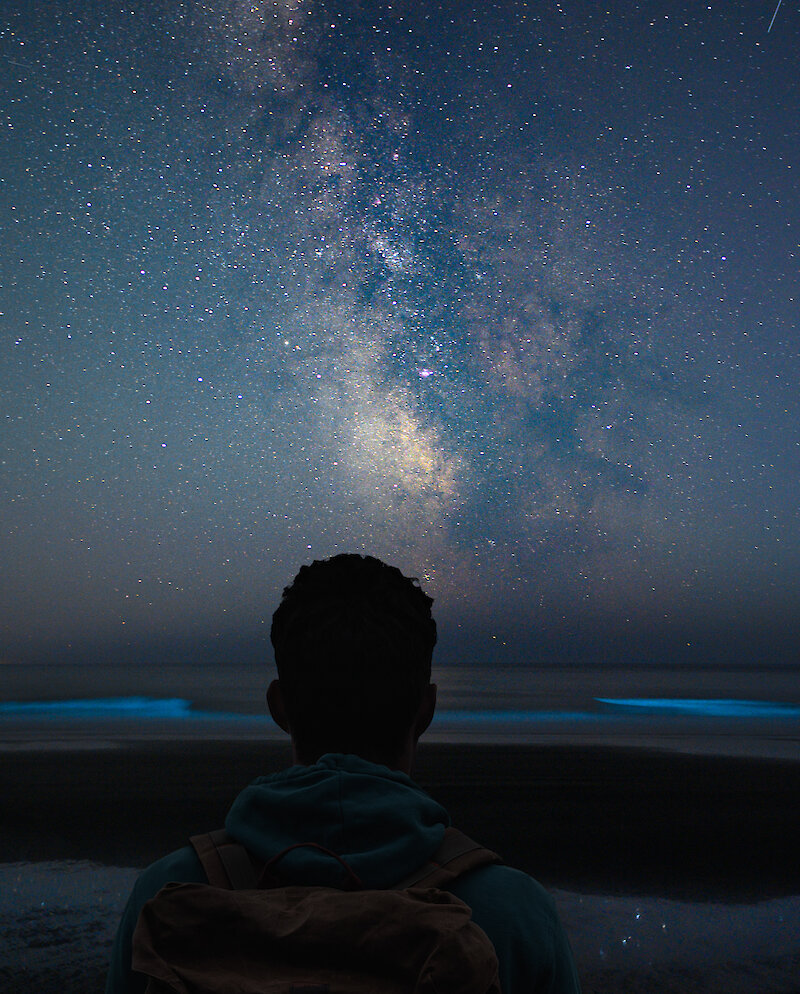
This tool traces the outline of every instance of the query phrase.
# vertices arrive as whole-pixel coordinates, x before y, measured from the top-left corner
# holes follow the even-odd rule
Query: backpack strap
[[[246,848],[232,839],[223,828],[210,833],[192,836],[190,840],[212,886],[228,889],[251,889],[257,886],[258,872]]]
[[[455,827],[447,827],[442,843],[427,863],[395,885],[394,889],[407,889],[412,887],[441,888],[446,889],[447,885],[466,872],[484,865],[499,864],[503,862],[500,856],[476,842]]]

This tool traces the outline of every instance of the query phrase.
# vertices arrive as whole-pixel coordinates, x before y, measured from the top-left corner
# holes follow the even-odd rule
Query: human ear
[[[267,691],[266,698],[269,711],[272,718],[279,727],[286,733],[291,734],[283,696],[279,680],[274,678],[269,685]]]
[[[416,741],[428,728],[433,718],[435,712],[437,695],[437,684],[430,683],[426,688],[421,701],[414,724],[414,737]]]

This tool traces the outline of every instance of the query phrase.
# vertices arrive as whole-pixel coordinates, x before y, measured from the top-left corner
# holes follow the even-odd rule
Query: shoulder
[[[563,994],[580,990],[571,950],[552,898],[540,883],[523,871],[504,865],[491,865],[473,870],[454,882],[448,889],[470,906],[474,920],[489,937],[495,947],[500,965],[501,989],[509,994],[519,991],[544,991]]]
[[[113,947],[106,988],[107,994],[136,994],[144,988],[131,971],[131,945],[133,933],[142,908],[146,902],[157,894],[165,884],[172,881],[205,883],[206,877],[201,864],[193,848],[186,846],[158,860],[145,869],[137,879],[129,897],[120,922]]]
[[[146,894],[145,901],[154,895],[169,881],[192,882],[206,882],[206,876],[195,850],[190,846],[186,846],[157,860],[144,870],[137,880],[134,889],[140,891],[142,895]]]
[[[540,883],[523,871],[504,865],[490,865],[470,871],[448,888],[472,908],[474,916],[501,921],[505,928],[516,930],[520,928],[527,932],[536,927],[547,933],[558,925],[558,918],[553,899]]]

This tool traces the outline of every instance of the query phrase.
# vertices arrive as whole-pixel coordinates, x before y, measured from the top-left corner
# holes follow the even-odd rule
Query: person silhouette
[[[419,739],[431,723],[436,707],[436,685],[431,682],[432,658],[438,632],[431,611],[433,601],[415,580],[374,557],[345,553],[302,567],[273,614],[271,636],[278,676],[267,688],[267,703],[273,719],[291,737],[293,766],[278,773],[256,779],[235,798],[225,823],[226,833],[263,864],[283,852],[281,874],[294,883],[336,886],[337,864],[328,857],[333,850],[368,888],[391,888],[436,856],[451,820],[446,811],[411,779]],[[446,888],[470,907],[473,920],[490,939],[498,958],[500,988],[506,994],[541,992],[572,994],[581,990],[571,950],[550,896],[533,878],[518,869],[497,863],[470,869]],[[151,864],[136,881],[115,938],[106,994],[137,994],[145,989],[145,979],[131,968],[132,936],[143,905],[169,881],[207,882],[206,874],[195,850],[189,845]]]

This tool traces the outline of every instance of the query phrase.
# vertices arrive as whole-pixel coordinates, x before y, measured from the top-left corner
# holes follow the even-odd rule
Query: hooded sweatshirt
[[[258,778],[237,796],[226,819],[225,830],[263,863],[299,842],[310,842],[339,855],[368,889],[391,887],[426,863],[439,847],[450,820],[446,811],[405,774],[351,755],[326,754],[314,765],[292,767],[274,775]],[[570,948],[549,895],[530,876],[508,866],[492,865],[471,870],[448,888],[472,908],[473,919],[493,941],[500,966],[500,984],[504,994],[543,992],[550,994],[573,994],[580,990]],[[137,880],[127,903],[114,944],[105,994],[141,994],[145,988],[144,978],[130,970],[132,935],[142,906],[169,881],[206,882],[206,875],[191,845],[154,862]],[[279,874],[288,884],[344,886],[346,871],[339,861],[315,847],[298,847],[281,856]]]

